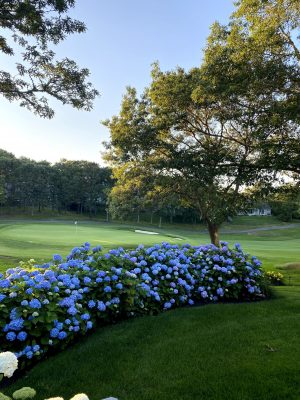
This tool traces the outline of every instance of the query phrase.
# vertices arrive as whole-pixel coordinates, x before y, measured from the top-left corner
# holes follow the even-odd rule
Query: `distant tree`
[[[133,217],[138,224],[140,221],[140,213],[146,209],[146,199],[147,191],[149,187],[147,183],[140,173],[136,169],[131,175],[131,179],[124,179],[122,168],[117,171],[116,169],[114,176],[116,183],[111,190],[108,197],[108,208],[109,212],[113,218],[117,218],[123,220],[131,220]]]
[[[5,202],[5,180],[4,176],[0,173],[0,206],[4,204]]]
[[[107,190],[111,188],[112,184],[111,173],[108,168],[102,168],[96,163],[85,161],[71,161],[63,159],[58,163],[54,164],[53,168],[55,172],[55,185],[55,197],[58,207],[62,209],[68,209],[79,213],[88,212],[90,215],[96,212],[100,208],[104,209],[106,204]]]
[[[33,214],[36,207],[39,213],[42,207],[46,207],[49,206],[50,197],[50,184],[51,164],[45,161],[37,162],[23,157],[23,158],[18,159],[17,167],[14,172],[15,178],[15,188],[14,201],[25,209],[31,206],[32,214]]]
[[[286,221],[290,221],[294,219],[300,219],[300,198],[299,185],[286,184],[279,187],[275,189],[273,195],[269,197],[269,203],[272,208],[272,213],[276,216],[281,220]]]
[[[2,181],[2,191],[4,192],[2,196],[2,204],[9,205],[13,203],[14,199],[15,190],[16,184],[16,176],[15,172],[18,167],[18,161],[14,155],[4,150],[0,149],[0,173]]]
[[[86,30],[84,23],[71,18],[66,14],[75,4],[75,0],[0,0],[0,26],[2,30],[0,37],[0,51],[10,57],[14,56],[17,51],[21,51],[22,62],[17,62],[15,71],[0,70],[0,94],[10,101],[18,101],[21,106],[26,108],[44,118],[53,118],[54,110],[48,105],[48,96],[52,97],[65,104],[69,104],[78,109],[91,110],[94,98],[99,94],[87,80],[89,73],[87,68],[80,69],[74,61],[67,58],[59,61],[55,60],[55,54],[48,46],[52,44],[56,44],[65,39],[68,34],[81,33]]]

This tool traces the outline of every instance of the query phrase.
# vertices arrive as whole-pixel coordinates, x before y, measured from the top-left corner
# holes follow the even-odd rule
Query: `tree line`
[[[96,163],[87,161],[71,161],[64,159],[54,164],[44,161],[35,161],[25,157],[16,158],[12,153],[0,149],[0,206],[13,212],[37,214],[47,210],[56,213],[71,212],[93,216],[104,214],[108,220],[113,219],[131,221],[138,223],[144,221],[151,224],[155,222],[159,225],[166,221],[170,223],[177,222],[195,223],[201,221],[192,209],[181,206],[176,196],[166,202],[154,196],[150,199],[137,191],[130,192],[125,195],[121,192],[117,203],[111,194],[115,180],[112,175],[111,168],[101,167]]]
[[[40,212],[45,209],[57,212],[72,211],[79,213],[87,213],[92,216],[105,211],[107,204],[107,194],[113,185],[113,181],[110,168],[100,167],[97,163],[86,161],[70,161],[63,159],[55,164],[51,164],[46,161],[36,161],[23,157],[17,158],[12,154],[4,150],[0,150],[0,203],[2,207],[18,208],[20,211],[29,209],[33,212]]]

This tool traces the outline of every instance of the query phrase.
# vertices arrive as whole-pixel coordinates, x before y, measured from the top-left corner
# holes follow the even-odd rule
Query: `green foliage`
[[[85,24],[66,15],[75,4],[75,0],[62,0],[58,1],[46,0],[32,1],[0,0],[0,27],[6,31],[6,36],[0,35],[0,51],[13,58],[17,49],[21,49],[22,63],[16,63],[15,72],[0,70],[0,94],[10,101],[18,101],[21,106],[26,108],[44,118],[53,118],[54,110],[49,106],[47,96],[52,97],[65,104],[69,104],[78,109],[91,110],[94,98],[98,95],[98,91],[93,88],[91,83],[86,81],[89,75],[88,69],[78,67],[74,61],[67,58],[59,61],[55,60],[55,53],[47,47],[51,44],[56,44],[65,39],[68,34],[81,33],[86,30]]]
[[[142,203],[154,196],[161,203],[167,204],[175,196],[178,204],[182,204],[195,210],[201,219],[207,222],[212,242],[218,244],[218,227],[228,218],[250,204],[251,199],[244,190],[246,185],[253,185],[258,182],[275,181],[272,168],[262,169],[259,160],[260,150],[255,128],[255,116],[244,118],[242,113],[233,115],[228,104],[223,104],[216,100],[208,97],[206,85],[203,81],[202,70],[197,68],[187,72],[180,68],[173,71],[163,72],[155,64],[152,71],[152,82],[139,99],[135,90],[129,87],[123,98],[120,114],[105,122],[110,131],[111,141],[107,145],[106,159],[111,163],[117,183],[117,199],[120,192],[134,193],[133,188],[139,188]]]
[[[300,203],[287,201],[286,202],[280,201],[272,201],[271,203],[272,207],[272,211],[274,215],[276,215],[278,219],[284,221],[288,222],[293,220],[294,219],[300,219],[299,204]]]
[[[63,210],[73,210],[81,213],[85,212],[91,215],[104,208],[106,204],[107,192],[112,185],[111,171],[107,168],[102,168],[96,163],[85,161],[71,161],[63,160],[53,165],[45,161],[37,162],[24,157],[18,158],[4,150],[0,150],[0,204],[9,207],[21,207],[24,209],[31,208],[33,214],[36,209],[39,213],[44,208],[60,211]],[[1,182],[2,182],[3,193],[1,197]]]
[[[262,168],[271,168],[282,173],[289,171],[296,173],[299,178],[300,153],[299,126],[299,105],[300,101],[299,92],[299,72],[300,50],[299,43],[300,13],[298,0],[238,0],[236,4],[236,10],[232,15],[230,23],[225,26],[216,23],[213,27],[208,40],[202,72],[208,98],[227,105],[227,111],[232,115],[243,114],[244,118],[253,118],[253,127],[254,133],[260,141],[261,158],[260,163]]]
[[[274,193],[270,198],[270,206],[271,204],[273,214],[279,219],[283,221],[290,221],[300,218],[300,204],[299,185],[286,184],[274,189]]]

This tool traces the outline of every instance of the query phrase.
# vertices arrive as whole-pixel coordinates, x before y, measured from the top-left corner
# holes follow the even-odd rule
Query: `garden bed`
[[[154,315],[183,305],[204,304],[209,302],[254,300],[264,298],[266,294],[260,260],[244,253],[238,243],[231,251],[225,243],[219,248],[212,245],[200,246],[162,244],[146,248],[140,246],[134,250],[115,249],[103,254],[99,246],[92,250],[87,242],[84,246],[74,249],[65,261],[60,255],[55,255],[52,262],[42,265],[35,265],[33,261],[10,270],[0,277],[0,333],[1,351],[13,351],[18,356],[21,367],[25,367],[49,354],[58,351],[93,329],[96,325],[113,323],[120,320],[146,314]]]

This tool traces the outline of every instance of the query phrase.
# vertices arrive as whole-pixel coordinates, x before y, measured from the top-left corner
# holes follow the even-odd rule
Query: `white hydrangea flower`
[[[6,377],[10,378],[18,367],[18,360],[16,356],[11,352],[3,352],[1,353],[0,354],[0,374],[3,374],[5,378]]]
[[[7,396],[0,392],[0,400],[11,400],[11,398]]]
[[[61,397],[51,397],[53,398],[44,399],[47,400],[65,400]]]
[[[70,399],[71,400],[89,400],[88,396],[86,394],[82,393],[78,394],[77,394]]]
[[[16,400],[22,400],[31,399],[36,396],[36,391],[33,389],[29,387],[24,387],[18,390],[13,393],[13,398]]]
[[[118,400],[118,399],[113,397],[109,397],[109,398],[102,399],[105,400]]]

